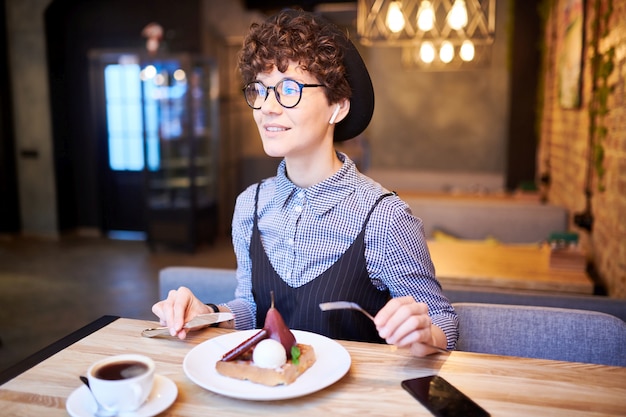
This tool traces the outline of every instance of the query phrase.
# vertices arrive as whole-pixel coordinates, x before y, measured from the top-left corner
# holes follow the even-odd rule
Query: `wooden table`
[[[506,357],[462,352],[435,355],[425,358],[414,358],[405,351],[386,345],[340,341],[352,358],[351,368],[345,376],[330,387],[301,398],[270,402],[238,400],[215,394],[200,387],[187,378],[182,367],[184,356],[196,345],[208,339],[232,331],[212,328],[194,333],[185,341],[168,338],[144,338],[140,336],[141,330],[156,323],[129,319],[119,319],[70,345],[0,386],[0,413],[4,416],[66,416],[66,398],[81,384],[77,377],[84,373],[91,363],[105,356],[129,352],[146,354],[155,360],[158,373],[175,381],[179,391],[177,400],[162,416],[241,416],[264,415],[278,416],[363,415],[373,416],[430,415],[420,404],[401,388],[400,382],[406,379],[438,373],[490,412],[492,416],[623,416],[626,409],[626,368],[576,363]]]
[[[499,289],[534,291],[548,293],[593,294],[593,283],[584,271],[569,270],[550,268],[549,264],[550,248],[530,245],[492,244],[477,242],[439,241],[429,241],[428,245],[438,278],[444,288]]]

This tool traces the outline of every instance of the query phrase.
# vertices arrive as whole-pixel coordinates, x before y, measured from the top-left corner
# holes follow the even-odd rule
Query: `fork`
[[[347,301],[335,301],[333,302],[328,302],[320,303],[319,306],[322,311],[326,311],[342,309],[347,309],[359,311],[367,317],[374,323],[374,317],[366,310],[356,303]],[[450,351],[434,345],[426,343],[421,343],[441,353],[450,353]]]

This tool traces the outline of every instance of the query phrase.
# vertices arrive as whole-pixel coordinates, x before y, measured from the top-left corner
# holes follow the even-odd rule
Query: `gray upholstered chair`
[[[457,350],[498,354],[626,366],[626,325],[623,320],[608,314],[597,312],[540,306],[536,307],[514,305],[454,302],[460,321],[460,337]],[[219,304],[233,299],[237,283],[234,269],[195,267],[167,267],[159,272],[159,291],[160,299],[167,297],[168,291],[183,286],[190,288],[201,301]],[[605,309],[606,297],[589,297],[593,300],[592,308]],[[582,305],[578,297],[562,301],[568,305],[586,307],[589,302]],[[613,302],[609,307],[616,307]]]
[[[234,269],[229,269],[198,267],[168,267],[163,269],[159,273],[159,293],[160,299],[166,298],[169,290],[178,288],[182,286],[188,287],[201,301],[217,304],[226,302],[233,299],[237,281]]]
[[[584,310],[529,306],[470,303],[453,303],[459,317],[460,335],[456,350],[503,355],[591,363],[618,366],[626,366],[626,324],[623,320],[605,313]]]
[[[608,297],[603,295],[571,294],[558,294],[544,293],[536,291],[519,291],[499,289],[480,290],[465,288],[467,289],[444,289],[445,294],[451,303],[478,303],[535,306],[563,308],[569,308],[602,312],[615,316],[626,321],[626,300]]]

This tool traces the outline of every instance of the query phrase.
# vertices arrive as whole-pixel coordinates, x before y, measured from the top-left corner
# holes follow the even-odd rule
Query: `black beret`
[[[374,91],[371,79],[366,66],[356,47],[343,31],[333,23],[318,15],[314,15],[316,21],[326,29],[335,33],[337,42],[344,50],[344,65],[346,69],[346,78],[351,89],[350,108],[348,115],[341,121],[336,124],[334,135],[334,142],[343,141],[354,138],[363,132],[368,126],[373,114],[374,108]],[[289,14],[295,17],[301,15],[314,13],[293,9],[286,9],[281,12]]]

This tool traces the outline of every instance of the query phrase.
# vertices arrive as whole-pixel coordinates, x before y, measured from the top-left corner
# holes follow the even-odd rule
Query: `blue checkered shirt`
[[[313,280],[336,262],[349,247],[361,230],[365,217],[379,196],[387,192],[383,187],[358,171],[354,163],[345,154],[337,153],[344,166],[330,178],[308,188],[299,188],[288,179],[284,160],[279,166],[276,177],[268,178],[262,183],[258,199],[259,228],[263,245],[271,263],[281,278],[291,287],[299,287]],[[454,349],[458,335],[458,319],[451,304],[442,293],[426,243],[422,222],[398,196],[391,196],[383,199],[372,213],[365,232],[365,254],[367,269],[373,285],[380,290],[389,290],[392,297],[411,295],[415,300],[427,303],[432,322],[445,332],[449,349]],[[236,316],[236,329],[256,328],[256,305],[252,296],[250,242],[255,214],[254,203],[257,184],[246,189],[237,199],[232,224],[232,238],[238,265],[237,271],[238,285],[235,295],[236,299],[226,304]]]

